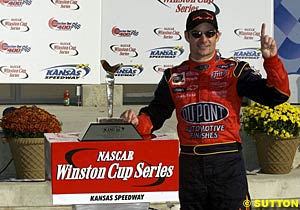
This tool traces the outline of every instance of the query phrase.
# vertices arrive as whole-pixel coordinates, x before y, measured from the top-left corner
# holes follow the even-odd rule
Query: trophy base
[[[124,121],[123,119],[119,118],[97,118],[97,122],[90,122],[84,130],[80,135],[79,137],[79,141],[90,141],[111,140],[141,140],[143,139],[134,126],[130,123]]]
[[[108,123],[119,124],[123,124],[128,122],[125,121],[121,118],[112,118],[98,117],[97,120],[98,123]]]

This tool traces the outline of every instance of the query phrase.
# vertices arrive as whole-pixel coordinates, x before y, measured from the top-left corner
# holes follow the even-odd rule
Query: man
[[[217,210],[226,209],[231,210],[246,209],[248,196],[248,188],[241,148],[241,140],[239,136],[240,125],[239,119],[242,97],[246,97],[265,105],[274,106],[288,100],[290,93],[287,74],[277,54],[277,49],[275,40],[265,34],[265,24],[262,24],[261,33],[261,50],[268,79],[262,79],[260,75],[249,67],[249,63],[221,58],[216,50],[216,44],[220,37],[217,21],[215,14],[208,10],[201,9],[190,13],[186,23],[185,39],[189,43],[190,51],[189,59],[178,66],[166,70],[155,92],[155,96],[148,106],[141,109],[138,116],[131,110],[125,111],[120,117],[135,125],[141,134],[147,135],[161,127],[166,119],[170,118],[175,108],[178,122],[177,129],[180,142],[179,173],[179,195],[181,210]]]

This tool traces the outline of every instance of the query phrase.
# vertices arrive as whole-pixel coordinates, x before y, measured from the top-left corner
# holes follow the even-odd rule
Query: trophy
[[[115,80],[114,75],[123,65],[122,63],[112,66],[105,60],[100,60],[101,64],[106,73],[105,81],[106,83],[107,103],[108,117],[104,118],[99,116],[96,123],[91,123],[86,127],[84,132],[80,134],[79,141],[103,140],[139,140],[143,139],[139,134],[134,126],[130,123],[126,122],[122,119],[113,117],[113,102],[114,84]]]
[[[108,113],[108,117],[111,121],[112,120],[113,114],[113,104],[114,86],[115,79],[114,76],[115,72],[117,72],[123,65],[122,63],[111,66],[110,65],[106,60],[102,60],[100,61],[103,68],[106,72],[105,82],[106,82],[107,103]],[[98,118],[98,122],[101,121],[101,118]],[[116,119],[114,120],[119,121],[121,120],[116,118]]]

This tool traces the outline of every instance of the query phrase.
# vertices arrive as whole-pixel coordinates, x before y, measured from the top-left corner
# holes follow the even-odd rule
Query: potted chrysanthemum
[[[248,106],[242,108],[242,113],[241,118],[243,126],[243,130],[247,133],[253,136],[256,146],[258,159],[262,172],[267,173],[290,173],[292,163],[293,162],[296,150],[299,144],[300,128],[300,108],[292,105],[287,102],[273,107],[265,106],[255,102],[253,102]]]
[[[3,111],[3,116],[0,122],[0,126],[3,130],[4,136],[2,140],[4,142],[9,142],[10,147],[16,170],[17,178],[27,179],[44,179],[45,175],[44,142],[44,133],[57,133],[61,132],[61,124],[56,117],[45,110],[36,106],[22,106],[18,108],[11,107]]]

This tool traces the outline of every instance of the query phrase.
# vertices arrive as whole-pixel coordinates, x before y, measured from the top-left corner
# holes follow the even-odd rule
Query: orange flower
[[[27,137],[25,138],[43,137],[43,133],[57,133],[61,132],[61,124],[56,117],[56,116],[49,113],[43,109],[39,108],[36,106],[26,107],[28,106],[22,106],[22,107],[14,109],[3,116],[0,125],[3,129],[4,133],[7,138],[14,137],[20,137],[18,138]]]

